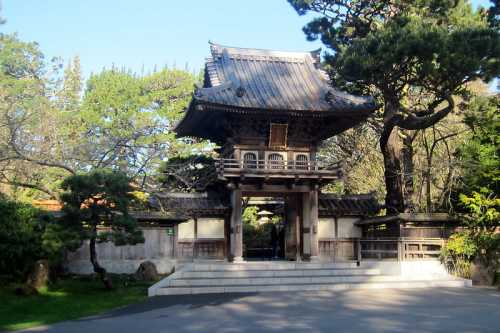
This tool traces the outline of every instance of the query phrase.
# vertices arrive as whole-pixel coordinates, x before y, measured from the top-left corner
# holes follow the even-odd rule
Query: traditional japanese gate
[[[284,196],[286,203],[286,218],[290,225],[287,231],[287,259],[306,260],[318,260],[318,189],[324,184],[337,180],[341,177],[341,164],[324,164],[316,158],[317,145],[323,140],[341,132],[365,120],[377,107],[372,98],[355,96],[333,89],[328,83],[320,69],[319,52],[287,52],[227,47],[211,43],[212,57],[206,61],[204,87],[197,89],[187,112],[175,130],[179,136],[193,136],[211,140],[220,146],[217,170],[219,179],[225,182],[230,192],[231,214],[228,225],[229,258],[236,262],[243,260],[242,196]]]

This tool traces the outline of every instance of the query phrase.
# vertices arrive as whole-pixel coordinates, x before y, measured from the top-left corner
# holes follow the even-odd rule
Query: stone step
[[[213,286],[187,287],[174,287],[160,288],[156,290],[154,295],[169,295],[192,294],[225,293],[273,292],[279,292],[286,291],[290,292],[303,291],[317,291],[328,290],[333,291],[363,289],[390,289],[388,288],[402,289],[440,287],[438,288],[465,287],[471,287],[471,280],[453,279],[444,280],[409,280],[385,282],[369,282],[347,283],[333,283],[326,284],[322,283],[294,284],[284,284],[274,285],[270,284],[258,285],[253,285]]]
[[[309,276],[326,276],[349,275],[380,275],[380,269],[345,268],[344,269],[338,268],[333,269],[308,269],[304,270],[300,269],[264,270],[251,270],[229,271],[225,271],[221,270],[217,271],[187,271],[179,272],[179,278],[241,278],[245,277],[249,278],[266,277],[286,277]]]
[[[194,271],[230,271],[253,270],[290,270],[297,269],[301,270],[316,269],[335,269],[354,268],[358,267],[356,262],[347,262],[325,263],[306,263],[284,262],[269,261],[271,262],[255,262],[233,263],[228,264],[224,263],[207,264],[195,263],[191,265],[189,270]]]
[[[281,277],[245,278],[204,278],[174,279],[170,281],[169,286],[176,287],[195,287],[200,286],[204,287],[215,286],[231,286],[235,285],[240,286],[265,285],[307,284],[317,284],[352,283],[375,282],[384,282],[401,281],[405,279],[401,276],[381,275],[340,275],[336,276],[311,276]]]

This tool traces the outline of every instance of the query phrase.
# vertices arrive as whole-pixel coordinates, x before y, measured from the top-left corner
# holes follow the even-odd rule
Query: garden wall
[[[137,269],[140,263],[147,260],[152,261],[156,266],[159,273],[164,274],[170,273],[175,265],[174,250],[175,239],[173,235],[167,234],[167,228],[157,227],[152,228],[143,228],[143,233],[145,240],[143,244],[120,246],[116,246],[111,243],[101,243],[96,245],[99,263],[111,273],[134,273]],[[89,246],[87,241],[80,249],[68,255],[67,266],[70,272],[80,274],[89,274],[93,272],[93,269],[89,259]]]

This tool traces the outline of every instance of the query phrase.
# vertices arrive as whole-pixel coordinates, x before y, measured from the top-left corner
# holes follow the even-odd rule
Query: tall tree
[[[57,93],[58,102],[57,104],[59,110],[69,112],[77,112],[79,108],[81,100],[82,86],[83,82],[81,70],[80,60],[79,56],[75,56],[72,60],[70,60],[64,70],[62,86]]]
[[[177,140],[172,130],[175,122],[182,116],[182,112],[188,105],[194,84],[194,77],[185,71],[166,69],[145,77],[138,77],[124,71],[112,69],[93,76],[88,80],[78,121],[77,130],[86,147],[90,165],[97,168],[109,168],[118,169],[126,173],[140,185],[144,185],[152,174],[156,173],[161,162],[169,157],[194,152],[204,146],[203,142],[199,145],[181,140]]]
[[[463,177],[462,192],[469,195],[473,192],[480,192],[495,197],[500,196],[500,96],[493,96],[489,97],[478,97],[474,99],[469,108],[465,120],[466,124],[470,127],[472,132],[465,145],[459,150],[459,154],[464,172]]]
[[[59,196],[61,182],[69,175],[98,168],[107,168],[125,171],[137,187],[154,187],[154,182],[148,182],[157,172],[161,162],[173,156],[186,155],[200,151],[206,146],[206,142],[196,142],[175,138],[172,127],[189,103],[196,78],[188,72],[166,68],[156,73],[144,76],[137,76],[123,70],[111,69],[91,76],[83,92],[79,58],[75,57],[66,67],[61,75],[58,71],[52,72],[50,62],[46,61],[36,43],[25,43],[16,36],[1,34],[0,42],[0,182],[18,188],[30,189],[29,195],[55,198]]]
[[[36,172],[41,168],[51,168],[55,170],[67,170],[67,166],[51,156],[52,144],[49,144],[46,135],[52,128],[47,125],[51,108],[51,101],[49,91],[53,90],[53,83],[46,79],[47,71],[47,64],[36,43],[27,43],[22,41],[15,35],[0,34],[0,182],[33,189],[53,196],[52,188],[40,181],[43,177],[43,173]]]
[[[411,1],[389,0],[380,1],[308,0],[288,0],[301,16],[311,11],[320,14],[303,29],[310,40],[319,39],[332,50],[326,59],[330,75],[334,82],[353,91],[376,94],[383,107],[380,117],[383,126],[379,142],[384,159],[386,194],[386,205],[389,211],[404,211],[403,180],[403,146],[401,138],[404,130],[420,130],[434,125],[455,109],[454,96],[464,93],[465,84],[478,78],[490,79],[500,72],[500,39],[498,30],[489,26],[485,15],[474,11],[466,1],[443,1],[435,0]],[[415,95],[419,96],[419,103],[411,103]]]
[[[90,260],[93,266],[94,272],[99,275],[106,288],[111,289],[112,283],[105,269],[99,263],[96,248],[96,242],[112,242],[117,246],[129,244],[133,245],[144,242],[144,238],[134,218],[129,215],[128,207],[132,198],[131,193],[132,189],[129,184],[129,180],[124,173],[105,170],[95,170],[87,174],[79,174],[68,177],[62,184],[62,189],[65,191],[62,196],[64,217],[61,223],[65,230],[71,231],[81,239],[89,239]],[[105,229],[99,231],[97,227],[104,227]]]

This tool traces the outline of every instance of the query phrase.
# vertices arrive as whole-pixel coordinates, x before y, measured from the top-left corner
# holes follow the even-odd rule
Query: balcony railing
[[[365,238],[359,240],[360,244],[358,247],[359,251],[358,258],[367,259],[376,259],[381,260],[385,259],[402,260],[434,260],[438,258],[441,252],[442,247],[446,244],[446,239],[442,238],[410,238],[401,237],[397,238],[379,238],[373,239]]]
[[[307,178],[330,179],[336,179],[341,178],[342,174],[341,170],[342,166],[342,162],[330,163],[326,163],[319,161],[277,160],[250,160],[228,159],[217,159],[216,163],[219,175],[223,177],[238,177],[242,176],[249,177],[260,177]]]

